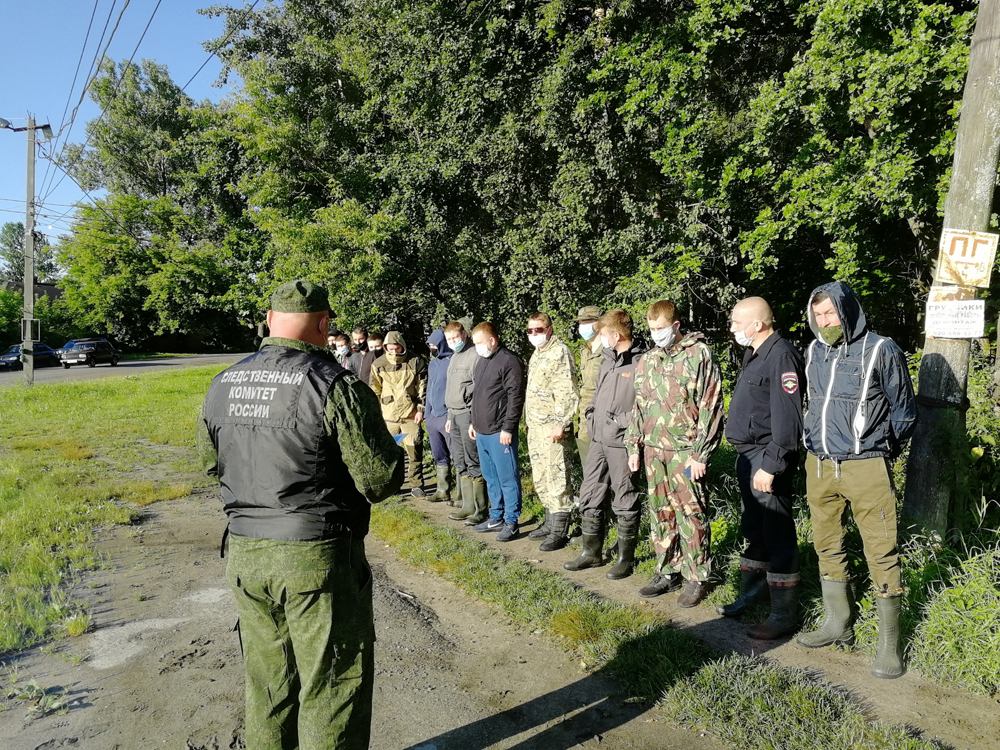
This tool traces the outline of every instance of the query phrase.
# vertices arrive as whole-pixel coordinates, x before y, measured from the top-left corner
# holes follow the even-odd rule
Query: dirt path
[[[16,671],[18,688],[33,679],[43,688],[62,690],[67,710],[42,716],[32,713],[28,702],[9,698],[0,716],[0,749],[9,750],[176,748],[180,750],[215,750],[240,747],[243,706],[241,657],[233,626],[236,615],[217,550],[223,523],[215,492],[205,492],[149,507],[140,526],[114,529],[99,542],[109,564],[80,583],[72,594],[89,605],[94,621],[93,633],[7,658],[0,682],[7,689]],[[368,546],[376,580],[377,670],[372,750],[478,750],[482,749],[557,750],[574,747],[706,749],[719,747],[712,739],[663,724],[656,716],[613,696],[614,684],[580,672],[565,654],[539,634],[525,631],[444,581],[400,563],[385,544],[371,537]]]
[[[691,630],[715,649],[746,654],[764,654],[783,665],[819,671],[825,680],[848,688],[868,707],[873,719],[914,727],[958,750],[996,750],[1000,745],[1000,708],[996,699],[980,697],[930,681],[912,670],[897,680],[887,681],[872,677],[869,671],[871,657],[835,649],[807,649],[796,646],[790,638],[766,645],[745,636],[746,625],[720,617],[707,603],[689,611],[675,606],[677,595],[668,595],[652,600],[641,600],[635,591],[649,580],[638,575],[618,582],[605,578],[605,567],[568,574],[562,564],[579,554],[579,549],[569,549],[551,553],[538,552],[538,543],[524,537],[512,543],[497,543],[491,534],[476,534],[463,525],[447,519],[448,509],[442,505],[417,501],[417,506],[437,524],[446,525],[487,544],[508,556],[520,556],[540,568],[561,574],[608,599],[652,608],[664,614],[679,626]]]

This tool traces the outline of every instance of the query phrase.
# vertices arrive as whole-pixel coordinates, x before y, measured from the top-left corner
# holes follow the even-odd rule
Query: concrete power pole
[[[919,373],[918,419],[908,460],[904,515],[930,529],[944,532],[954,527],[962,508],[956,508],[956,489],[963,479],[964,458],[957,461],[951,449],[955,436],[966,433],[965,403],[970,359],[970,339],[928,338],[925,342]],[[944,225],[946,229],[986,232],[989,228],[1000,153],[1000,0],[981,0],[971,46],[969,67],[957,132],[951,181],[945,203]],[[953,299],[975,299],[975,289],[955,285]],[[935,269],[935,284],[939,283],[943,271],[940,266]]]
[[[35,171],[35,148],[36,141],[35,120],[29,116],[27,124],[27,167],[26,212],[24,242],[24,276],[23,299],[22,346],[23,377],[26,384],[32,385],[34,380],[33,344],[32,337],[34,299],[34,246],[33,239],[35,210],[34,193]]]

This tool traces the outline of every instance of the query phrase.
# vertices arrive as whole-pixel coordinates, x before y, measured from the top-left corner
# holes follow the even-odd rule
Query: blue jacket
[[[448,368],[453,352],[447,343],[444,333],[442,329],[435,329],[427,340],[427,345],[438,347],[438,355],[431,358],[428,367],[428,380],[426,400],[426,418],[447,416],[448,412],[445,401]]]
[[[858,299],[847,285],[841,282],[833,282],[817,288],[810,296],[806,314],[816,338],[806,350],[806,373],[808,388],[808,407],[804,422],[804,443],[809,452],[822,459],[846,460],[897,456],[913,432],[917,413],[913,389],[904,354],[892,340],[870,332]],[[812,312],[813,298],[821,292],[829,296],[843,327],[843,340],[832,347],[821,341]]]

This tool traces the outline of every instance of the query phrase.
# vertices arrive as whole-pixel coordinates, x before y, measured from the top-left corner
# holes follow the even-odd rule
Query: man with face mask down
[[[479,533],[498,532],[497,541],[508,542],[518,538],[522,495],[517,459],[519,426],[524,404],[524,366],[515,354],[501,344],[492,323],[482,322],[473,329],[472,338],[479,360],[475,368],[469,436],[477,445],[482,473],[486,483],[490,502],[489,516],[481,523],[471,527]]]
[[[448,414],[446,429],[451,439],[451,453],[459,479],[459,488],[462,501],[460,509],[449,515],[450,519],[463,522],[472,527],[488,519],[489,503],[486,487],[482,474],[476,441],[471,438],[469,433],[474,386],[474,372],[480,358],[464,324],[459,321],[452,321],[444,329],[446,340],[454,352],[449,363],[445,398]]]
[[[677,602],[680,607],[694,607],[706,597],[711,569],[710,529],[703,483],[709,459],[722,438],[723,401],[720,374],[702,333],[681,334],[675,305],[667,299],[651,304],[646,315],[655,347],[643,355],[635,371],[635,404],[625,439],[631,472],[639,470],[640,456],[644,459],[651,516],[651,540],[658,559],[653,581],[639,590],[640,597],[651,598],[685,587]]]
[[[394,435],[405,434],[402,444],[407,456],[407,481],[411,489],[411,496],[418,499],[424,499],[422,468],[422,437],[420,427],[424,417],[427,382],[427,364],[423,358],[408,353],[403,337],[399,332],[391,331],[385,337],[385,354],[373,363],[370,384],[381,404],[383,418],[390,433]]]
[[[603,353],[594,396],[586,408],[586,418],[592,443],[583,468],[584,476],[580,494],[580,506],[583,530],[583,552],[578,558],[564,564],[564,568],[575,571],[603,565],[604,524],[609,492],[614,494],[613,509],[618,521],[618,561],[606,575],[611,581],[628,577],[632,572],[641,512],[641,501],[638,484],[638,472],[630,470],[624,439],[635,401],[634,372],[639,359],[645,350],[633,337],[633,319],[623,310],[610,310],[598,322],[598,340],[602,343]]]
[[[427,406],[425,422],[436,470],[436,492],[430,499],[432,503],[450,500],[451,493],[454,488],[454,479],[451,469],[451,454],[447,429],[448,413],[446,405],[446,391],[449,366],[453,353],[447,342],[443,329],[434,329],[427,341],[431,358],[428,367]]]
[[[767,620],[749,630],[750,638],[774,639],[797,630],[798,595],[800,578],[796,528],[792,511],[792,480],[798,468],[798,447],[802,432],[802,358],[794,348],[774,330],[772,312],[767,302],[758,296],[741,300],[731,312],[731,329],[739,345],[746,347],[740,374],[730,403],[725,435],[738,453],[736,468],[742,499],[741,530],[748,544],[740,560],[742,591],[736,601],[717,609],[723,616],[738,617],[754,604],[770,599],[771,611]]]
[[[916,404],[905,355],[893,341],[870,332],[858,299],[845,283],[833,282],[815,289],[808,302],[807,316],[815,338],[806,353],[809,408],[804,419],[804,441],[808,452],[806,462],[807,496],[812,524],[813,540],[819,559],[825,618],[818,630],[799,635],[796,642],[811,649],[853,640],[843,513],[849,502],[860,532],[872,582],[876,589],[879,638],[871,674],[881,678],[895,678],[905,673],[899,641],[899,620],[902,590],[896,536],[896,505],[891,460],[901,452],[916,425]]]
[[[597,330],[598,320],[601,316],[601,309],[597,306],[587,306],[579,309],[577,318],[579,334],[583,342],[580,348],[578,369],[579,373],[580,393],[578,412],[578,430],[576,442],[582,466],[586,464],[591,439],[588,429],[585,411],[594,396],[598,374],[603,358],[602,354],[603,348]]]
[[[544,552],[562,549],[568,542],[568,530],[573,503],[569,480],[571,457],[569,443],[579,398],[575,359],[571,350],[554,334],[550,316],[537,311],[527,322],[529,341],[535,349],[529,361],[525,402],[525,414],[530,461],[535,492],[545,509],[547,534],[539,549]]]

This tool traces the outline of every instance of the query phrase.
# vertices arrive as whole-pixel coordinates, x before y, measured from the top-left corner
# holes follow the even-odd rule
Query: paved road
[[[84,366],[75,366],[68,370],[61,367],[53,367],[39,368],[35,370],[35,384],[43,384],[115,376],[146,373],[185,367],[233,364],[249,354],[214,354],[179,357],[170,357],[131,361],[123,361],[115,367],[105,364],[91,368]],[[10,372],[0,371],[0,388],[21,382],[22,375],[20,371]]]

